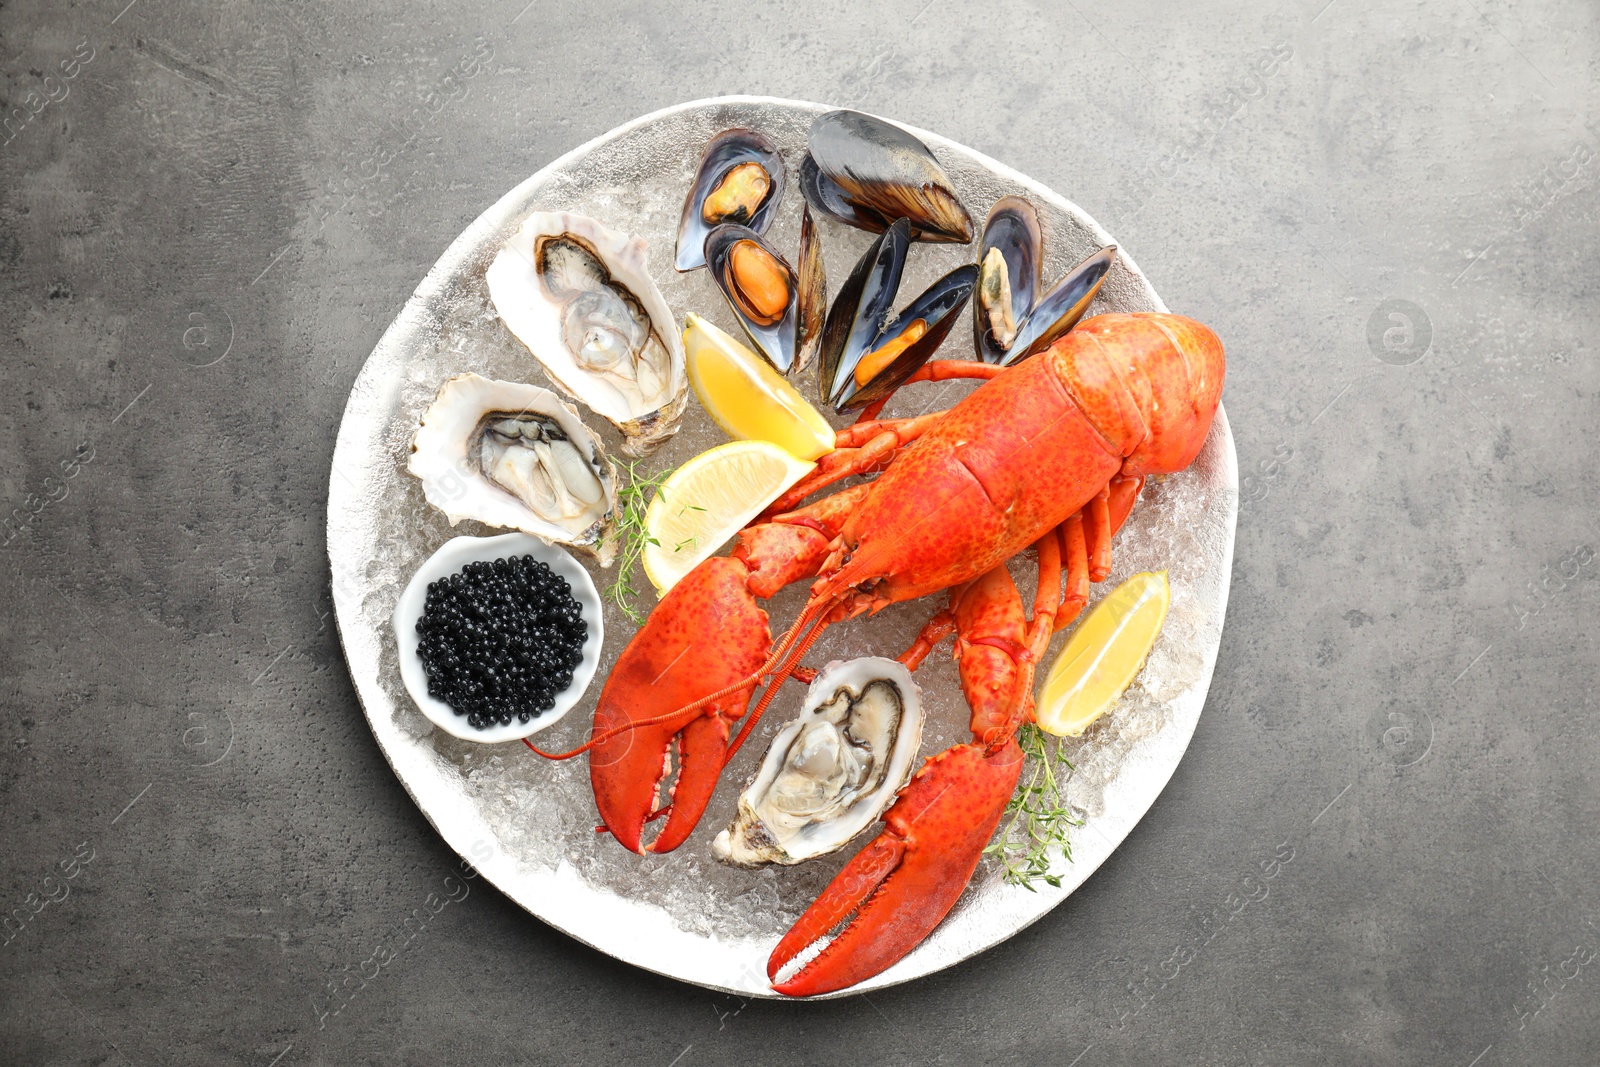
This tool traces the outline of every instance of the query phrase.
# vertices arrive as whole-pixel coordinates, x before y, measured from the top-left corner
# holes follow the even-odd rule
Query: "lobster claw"
[[[744,715],[753,687],[681,717],[604,736],[621,727],[665,714],[753,675],[765,660],[771,644],[766,615],[748,590],[749,568],[740,560],[721,557],[706,560],[673,587],[618,659],[609,676],[597,706],[592,737],[601,739],[589,751],[591,782],[600,816],[617,841],[634,852],[667,852],[679,846],[695,828],[717,784],[726,758],[730,723]],[[642,843],[644,826],[666,809],[666,823],[652,842]],[[665,806],[660,803],[662,783],[671,772],[675,749],[679,769]]]
[[[991,753],[976,742],[955,746],[930,758],[883,817],[887,828],[848,863],[775,948],[768,961],[768,976],[777,992],[792,996],[816,995],[842,989],[876,975],[909,953],[943,920],[965,888],[1016,787],[1023,763],[1022,749],[1009,737]],[[777,977],[808,949],[831,934],[831,938],[816,956],[782,981]]]

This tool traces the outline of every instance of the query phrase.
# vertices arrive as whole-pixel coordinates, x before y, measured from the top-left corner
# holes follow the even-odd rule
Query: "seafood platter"
[[[880,988],[951,966],[1017,933],[1069,896],[1132,830],[1170,778],[1197,724],[1221,640],[1237,510],[1237,470],[1222,397],[1224,344],[1207,325],[1166,309],[1128,254],[1083,211],[1042,185],[940,136],[858,111],[740,96],[695,102],[645,116],[563,156],[505,195],[450,246],[385,333],[354,385],[336,443],[328,513],[334,604],[351,675],[377,742],[412,798],[452,848],[523,908],[581,941],[648,970],[745,997],[825,998]]]

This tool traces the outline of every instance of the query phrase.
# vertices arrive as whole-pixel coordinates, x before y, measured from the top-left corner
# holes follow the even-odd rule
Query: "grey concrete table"
[[[0,7],[4,84],[0,405],[0,604],[0,908],[0,1061],[7,1064],[880,1063],[1589,1065],[1600,1042],[1596,737],[1597,288],[1600,22],[1593,4],[1480,0],[1050,4],[929,2],[628,5],[515,0],[485,4],[15,0]],[[1040,179],[1086,206],[1132,251],[1172,307],[1213,324],[1230,348],[1227,400],[1245,473],[1231,609],[1210,701],[1186,761],[1141,828],[1071,902],[1020,938],[942,975],[885,993],[820,1005],[746,1004],[636,972],[541,926],[480,882],[444,897],[454,862],[383,763],[354,699],[332,628],[322,518],[335,426],[360,363],[437,254],[485,205],[565,149],[659,105],[735,91],[855,105],[947,134]],[[354,978],[431,895],[444,906],[376,980]]]

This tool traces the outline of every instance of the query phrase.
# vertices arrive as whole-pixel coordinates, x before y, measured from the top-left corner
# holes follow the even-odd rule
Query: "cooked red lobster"
[[[965,361],[928,362],[910,381],[989,378],[950,410],[913,418],[863,421],[839,433],[837,448],[742,535],[731,556],[706,560],[671,590],[622,654],[602,691],[588,748],[595,799],[607,829],[629,850],[664,852],[679,846],[696,826],[728,761],[820,634],[834,622],[948,589],[951,605],[934,616],[901,660],[914,669],[941,639],[954,633],[963,691],[971,708],[972,741],[929,757],[884,816],[885,829],[850,861],[771,953],[768,973],[779,993],[801,996],[842,989],[877,974],[907,954],[939,924],[965,888],[1016,786],[1024,759],[1014,735],[1033,713],[1033,673],[1053,631],[1076,616],[1087,600],[1088,585],[1109,575],[1111,537],[1127,516],[1147,476],[1181,471],[1193,461],[1206,439],[1223,388],[1224,354],[1216,334],[1194,320],[1167,314],[1108,314],[1085,320],[1039,355],[1009,367]],[[802,614],[774,644],[759,602],[791,582],[816,578]],[[1031,620],[1004,565],[1029,545],[1037,548],[1039,579]],[[880,476],[794,511],[809,495],[848,476],[878,470]],[[769,683],[739,736],[730,743],[731,729],[763,680]],[[660,796],[676,750],[680,770],[664,806]],[[642,841],[647,823],[666,818],[654,840]]]

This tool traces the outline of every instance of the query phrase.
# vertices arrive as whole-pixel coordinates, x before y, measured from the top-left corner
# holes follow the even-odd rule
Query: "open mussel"
[[[710,230],[725,223],[744,225],[759,234],[766,233],[785,189],[785,167],[775,147],[764,135],[750,129],[734,128],[719,133],[708,143],[698,172],[686,198],[678,233],[675,268],[684,273],[706,265],[705,242]]]
[[[1011,365],[1043,350],[1075,326],[1088,309],[1115,260],[1117,248],[1112,245],[1096,251],[1077,264],[1043,297],[1034,305],[1010,346],[999,361],[1003,365]]]
[[[835,110],[817,117],[809,131],[809,158],[802,164],[801,187],[812,207],[850,225],[882,233],[895,219],[908,218],[915,239],[966,244],[974,236],[971,219],[942,168],[926,145],[905,130],[882,119],[851,110]]]
[[[887,325],[855,364],[836,402],[839,411],[858,409],[883,398],[906,381],[932,357],[956,323],[976,284],[978,272],[976,266],[967,264],[953,270],[936,281]]]
[[[1000,363],[1037,300],[1041,267],[1042,236],[1036,211],[1026,199],[1008,195],[995,202],[986,221],[978,257],[980,276],[973,304],[975,349],[982,361]]]
[[[974,301],[974,344],[980,360],[1007,366],[1043,350],[1076,325],[1088,308],[1115,259],[1116,246],[1107,246],[1075,265],[1042,299],[1039,295],[1042,258],[1042,237],[1037,212],[1027,200],[1009,195],[996,202],[989,214],[980,246],[978,291]]]
[[[909,244],[909,221],[902,219],[885,229],[861,257],[835,298],[823,331],[819,385],[823,401],[831,402],[842,392],[860,356],[866,352],[881,331],[890,313],[903,271]]]
[[[823,398],[841,412],[858,409],[882,398],[910,378],[939,348],[970,297],[978,277],[977,266],[966,264],[941,277],[897,315],[891,313],[908,252],[910,223],[903,217],[886,229],[862,257],[836,299],[823,332],[819,381]]]
[[[760,234],[742,225],[724,224],[710,231],[705,242],[705,256],[714,280],[758,352],[783,374],[795,363],[798,315],[799,278],[794,270]]]

